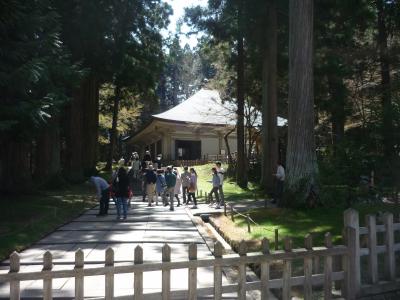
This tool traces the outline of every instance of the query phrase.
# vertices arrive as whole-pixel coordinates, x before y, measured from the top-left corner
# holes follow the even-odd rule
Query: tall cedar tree
[[[263,58],[262,81],[262,161],[261,186],[267,191],[273,191],[274,185],[274,179],[272,174],[276,173],[276,168],[278,161],[278,139],[277,116],[277,37],[278,33],[276,0],[270,0],[266,2],[267,25],[266,25]]]
[[[296,201],[296,203],[291,202],[286,204],[293,205],[305,205],[313,186],[316,191],[318,169],[317,164],[314,131],[314,106],[313,83],[313,0],[290,0],[289,7],[289,101],[288,106],[289,118],[287,154],[287,177],[286,184],[288,201]]]
[[[67,100],[66,91],[69,85],[69,78],[78,76],[68,58],[59,38],[60,27],[59,16],[48,0],[33,1],[23,1],[13,0],[2,6],[0,17],[2,21],[2,29],[0,33],[0,42],[2,49],[2,55],[0,65],[0,92],[1,98],[0,121],[0,187],[1,191],[20,192],[31,188],[33,162],[32,158],[31,143],[41,131],[45,132],[50,128],[57,125],[57,113],[63,103]],[[50,149],[53,159],[37,160],[44,165],[36,166],[38,176],[45,176],[59,172],[59,152],[51,146],[59,147],[57,132],[52,132],[53,137],[44,149]],[[43,144],[40,137],[37,142],[39,146]]]
[[[389,51],[388,46],[388,35],[389,37],[387,20],[388,18],[387,14],[388,6],[384,0],[376,0],[377,18],[377,44],[379,52],[379,57],[381,81],[382,115],[382,119],[383,123],[382,126],[384,150],[384,155],[388,158],[392,158],[394,154],[393,121],[391,86],[391,81],[390,68],[391,68]]]
[[[246,11],[247,7],[243,0],[236,0],[234,1],[210,1],[208,8],[195,7],[190,9],[186,9],[186,20],[194,27],[207,32],[212,35],[216,42],[226,42],[235,47],[236,53],[231,54],[234,61],[236,76],[236,88],[226,94],[232,96],[236,95],[237,107],[237,124],[236,128],[237,134],[237,156],[236,179],[239,186],[243,187],[247,187],[248,180],[247,173],[247,161],[245,145],[244,107],[246,86],[245,79],[245,53]],[[225,94],[226,91],[219,91]],[[227,91],[230,88],[226,87]]]
[[[168,15],[170,14],[170,7],[164,3],[157,1],[150,2],[134,0],[122,2],[114,5],[112,12],[114,21],[111,30],[114,49],[113,54],[113,78],[112,82],[114,87],[112,128],[110,134],[110,144],[107,162],[106,169],[110,170],[112,166],[112,162],[114,155],[118,132],[117,133],[118,116],[122,94],[121,92],[124,88],[138,95],[145,97],[151,92],[155,90],[156,82],[160,76],[163,62],[161,29],[167,26]]]
[[[99,87],[101,82],[110,77],[111,46],[108,38],[112,20],[110,9],[113,4],[113,0],[104,0],[100,1],[90,0],[67,1],[55,0],[57,8],[62,18],[62,40],[71,52],[73,60],[81,63],[86,70],[86,76],[81,82],[80,87],[71,91],[72,99],[65,111],[63,118],[66,146],[63,160],[64,164],[63,169],[65,177],[71,181],[83,181],[85,173],[88,175],[94,172],[97,160],[98,126]]]
[[[244,0],[238,0],[237,9],[237,20],[238,24],[237,33],[237,69],[236,67],[237,77],[236,81],[237,89],[236,93],[237,95],[237,123],[236,127],[237,133],[237,154],[236,177],[236,181],[239,186],[243,188],[247,187],[248,180],[245,143],[244,109],[245,99],[245,69],[244,38]]]

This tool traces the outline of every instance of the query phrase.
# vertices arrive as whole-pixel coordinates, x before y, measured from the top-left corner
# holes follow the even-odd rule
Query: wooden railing
[[[227,161],[227,155],[217,154],[215,155],[210,154],[206,155],[207,160],[210,161],[214,162],[219,161],[223,163],[226,163]]]
[[[190,166],[188,167],[202,165],[210,163],[214,163],[218,161],[222,163],[226,163],[227,161],[226,155],[211,155],[209,154],[204,156],[202,159],[190,160],[178,160],[180,159],[172,160],[165,160],[163,163],[165,166],[170,165],[181,167],[186,166]]]
[[[205,159],[200,159],[202,160],[176,160],[164,161],[164,166],[173,165],[171,166],[180,167],[188,166],[189,168],[194,166],[203,165],[209,163],[209,161]]]
[[[381,224],[377,225],[377,219],[376,215],[367,215],[365,221],[366,227],[359,227],[359,216],[357,211],[350,209],[344,213],[344,222],[346,226],[354,229],[354,235],[348,238],[351,242],[349,246],[350,260],[354,262],[351,271],[352,285],[357,296],[371,295],[376,294],[393,291],[400,290],[400,278],[396,277],[396,268],[400,267],[395,260],[395,253],[400,251],[400,241],[395,244],[395,232],[400,230],[400,223],[394,223],[393,213],[383,213],[379,219]],[[378,240],[384,241],[379,245]],[[379,260],[377,256],[383,254]],[[380,268],[384,272],[379,272]]]
[[[162,262],[143,262],[143,249],[138,245],[134,251],[134,262],[129,264],[114,266],[114,252],[112,248],[108,248],[105,252],[105,266],[85,268],[82,249],[75,252],[75,265],[74,269],[58,270],[52,270],[53,266],[52,254],[48,251],[43,256],[43,270],[35,272],[19,272],[19,254],[14,252],[10,258],[10,273],[0,275],[0,282],[10,282],[10,299],[20,299],[20,281],[43,280],[43,299],[52,299],[52,280],[59,278],[75,278],[75,299],[84,299],[84,278],[90,276],[105,275],[105,299],[126,299],[127,297],[114,297],[114,274],[133,273],[134,293],[135,299],[168,299],[172,298],[193,299],[202,296],[211,296],[215,299],[221,299],[223,293],[237,293],[237,299],[246,299],[246,291],[261,290],[262,299],[270,299],[270,289],[282,289],[283,299],[290,299],[291,288],[295,286],[306,286],[306,299],[311,299],[313,286],[323,286],[326,291],[326,299],[330,299],[330,292],[334,281],[346,279],[346,270],[332,272],[332,256],[347,254],[347,246],[333,246],[330,234],[326,234],[324,247],[312,247],[311,235],[306,238],[306,248],[292,249],[292,241],[287,237],[284,242],[284,250],[270,252],[268,239],[264,239],[262,243],[262,253],[247,253],[244,240],[239,246],[239,255],[223,255],[223,247],[218,241],[214,246],[214,257],[210,258],[197,259],[197,244],[189,244],[188,259],[180,261],[171,262],[171,248],[167,244],[162,247]],[[162,270],[162,291],[158,293],[149,293],[143,294],[143,272],[157,271]],[[171,273],[172,269],[188,269],[188,290],[171,290]],[[214,285],[207,287],[197,287],[197,271],[198,267],[212,267],[214,271]],[[238,282],[230,284],[222,284],[222,270],[224,266],[237,266],[239,273]],[[247,264],[259,264],[261,268],[261,280],[253,282],[246,282],[246,268]],[[312,256],[324,257],[325,261],[324,274],[312,274]],[[270,264],[276,261],[283,261],[283,276],[279,278],[270,278]],[[292,263],[293,259],[304,259],[304,276],[292,276]]]
[[[314,247],[311,233],[304,238],[304,248],[292,249],[292,239],[285,237],[283,241],[283,250],[270,250],[268,239],[262,239],[261,252],[248,253],[246,244],[243,240],[239,245],[237,254],[223,255],[223,247],[218,241],[214,246],[213,257],[197,259],[197,246],[194,242],[188,246],[187,260],[171,261],[171,247],[166,243],[162,248],[161,261],[151,262],[143,262],[143,247],[137,246],[134,250],[134,260],[129,263],[114,265],[114,249],[108,248],[105,252],[104,267],[85,267],[83,251],[78,249],[75,253],[75,266],[71,269],[53,270],[53,257],[51,252],[44,252],[42,270],[33,272],[20,272],[20,255],[15,252],[10,256],[10,266],[9,273],[0,275],[0,282],[8,282],[10,286],[10,300],[20,299],[20,281],[43,280],[43,299],[52,299],[53,294],[52,281],[58,278],[75,278],[75,299],[84,299],[84,277],[105,275],[105,294],[103,299],[131,299],[133,295],[114,297],[114,275],[119,274],[133,274],[134,299],[168,299],[172,298],[193,299],[203,296],[211,296],[215,299],[221,299],[224,293],[237,293],[237,299],[246,299],[246,291],[260,290],[262,300],[271,298],[271,289],[280,289],[281,299],[286,300],[291,299],[292,288],[298,286],[303,287],[304,299],[312,299],[314,290],[317,289],[323,293],[324,299],[332,299],[332,290],[334,282],[341,281],[341,295],[346,299],[354,299],[358,296],[400,289],[399,281],[396,274],[395,252],[400,250],[400,243],[395,243],[394,232],[400,230],[400,223],[393,223],[393,215],[389,213],[383,214],[382,223],[377,226],[375,216],[367,216],[367,227],[359,227],[358,212],[350,209],[344,213],[345,231],[344,236],[345,245],[333,245],[331,234],[326,232],[324,239],[324,246]],[[143,293],[143,272],[162,271],[162,285],[161,292]],[[171,290],[171,272],[175,269],[186,269],[188,273],[188,289]],[[214,284],[206,287],[197,287],[197,270],[200,266],[213,268]],[[233,283],[223,284],[222,277],[222,267],[237,267],[238,273],[237,281]],[[246,282],[246,269],[248,265],[260,265],[260,277],[258,281]],[[385,281],[380,280],[377,255],[385,252],[384,261]],[[270,265],[280,261],[282,268],[282,273],[271,275]],[[302,275],[294,277],[292,269],[298,270],[298,260],[302,261]],[[363,235],[368,237],[367,247],[360,247],[360,239]],[[377,234],[384,234],[384,245],[377,244]],[[366,271],[361,261],[362,256],[368,256],[368,266]],[[312,266],[317,262],[323,261],[322,272]],[[340,267],[333,268],[333,257],[342,262]],[[361,272],[368,274],[368,282],[361,282]]]

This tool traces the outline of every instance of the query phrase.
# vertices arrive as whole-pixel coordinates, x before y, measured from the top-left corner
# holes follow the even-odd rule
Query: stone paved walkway
[[[151,207],[140,201],[140,197],[135,197],[127,219],[123,221],[116,221],[115,206],[111,204],[108,216],[99,218],[94,215],[98,212],[97,208],[88,211],[76,219],[55,231],[21,253],[21,271],[36,271],[41,270],[43,253],[48,249],[53,253],[54,269],[73,269],[74,253],[79,248],[84,251],[85,264],[89,267],[103,266],[106,248],[111,247],[115,250],[115,265],[133,261],[135,247],[140,244],[143,248],[144,261],[161,261],[161,247],[167,242],[171,247],[171,260],[173,261],[187,258],[187,251],[189,243],[194,242],[198,247],[198,259],[213,255],[183,206],[172,212],[163,206]],[[104,276],[85,277],[85,296],[92,297],[99,297],[104,295]],[[133,295],[133,275],[129,274],[115,275],[115,296]],[[74,279],[57,279],[53,281],[54,297],[72,297],[74,293]],[[161,291],[161,271],[144,273],[144,293]],[[22,297],[41,297],[42,280],[21,282]],[[187,269],[171,271],[171,289],[187,289]],[[212,286],[213,280],[213,270],[209,268],[199,268],[198,273],[198,287]],[[9,284],[0,284],[0,297],[8,299]],[[8,272],[8,261],[3,261],[0,267],[0,273]]]

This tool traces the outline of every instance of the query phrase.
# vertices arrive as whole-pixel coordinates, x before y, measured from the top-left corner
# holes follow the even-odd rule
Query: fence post
[[[52,279],[51,274],[47,274],[43,280],[43,299],[46,300],[51,300],[52,298]],[[42,271],[46,272],[50,272],[52,270],[53,266],[53,261],[51,252],[47,251],[44,253],[43,260],[43,267]]]
[[[304,286],[304,300],[308,300],[312,299],[312,288],[313,260],[312,255],[306,255],[304,259],[304,275],[305,279]],[[306,235],[304,243],[304,247],[310,252],[312,252],[313,248],[312,250],[313,244],[312,236],[310,233]]]
[[[292,264],[291,260],[284,260],[283,263],[283,278],[282,299],[285,300],[290,300],[291,298],[291,284],[292,268]],[[288,252],[292,251],[292,241],[289,237],[285,237],[284,240],[284,252]]]
[[[230,206],[231,218],[232,222],[234,222],[234,215],[233,204],[230,203],[229,206]]]
[[[354,229],[354,240],[348,242],[348,247],[351,246],[349,249],[349,254],[348,258],[352,262],[348,262],[348,266],[352,268],[347,270],[352,281],[352,284],[349,286],[352,291],[354,291],[354,297],[359,294],[361,285],[360,255],[359,226],[359,215],[357,211],[351,208],[344,211],[344,226],[349,227]]]
[[[197,268],[195,267],[189,267],[188,272],[188,291],[189,295],[188,300],[193,300],[197,299]],[[197,260],[197,245],[194,243],[190,243],[188,257],[189,255],[189,260]]]
[[[278,250],[279,248],[279,232],[278,228],[275,228],[274,233],[274,241],[275,245],[274,246],[275,250]]]
[[[367,215],[366,218],[366,223],[368,230],[368,247],[369,249],[368,262],[370,282],[374,284],[378,282],[378,274],[377,251],[377,247],[376,249],[377,244],[376,223],[376,216],[374,215]]]
[[[10,280],[10,300],[19,300],[20,298],[20,281],[16,280],[12,280],[11,282]],[[20,270],[20,258],[18,253],[14,251],[10,256],[10,273],[18,273]]]
[[[348,251],[344,261],[345,276],[344,285],[344,292],[346,300],[354,300],[358,291],[356,289],[356,275],[357,271],[356,266],[356,260],[355,258],[356,254],[357,237],[359,237],[355,228],[351,227],[346,227],[345,237],[347,249]]]
[[[385,239],[386,251],[386,255],[384,255],[385,261],[385,275],[388,281],[394,281],[396,278],[396,272],[395,268],[396,266],[395,262],[394,239],[393,215],[392,213],[391,213],[385,213],[383,217],[383,220],[385,228]]]
[[[135,271],[134,274],[134,300],[143,299],[143,272],[141,271]],[[134,254],[134,264],[136,265],[143,264],[143,248],[139,245],[135,247]]]
[[[105,275],[105,299],[108,300],[112,300],[114,297],[114,275],[112,271],[108,271]],[[114,265],[114,250],[111,248],[107,248],[105,252],[105,266],[108,267],[113,267]]]
[[[261,271],[260,269],[261,275],[261,279],[260,277],[261,283],[261,298],[262,300],[266,300],[270,298],[269,291],[269,263],[266,259],[261,262]],[[265,238],[262,241],[262,253],[266,256],[270,254],[269,245],[269,240]]]
[[[238,299],[245,300],[246,298],[246,263],[241,261],[238,267],[239,268],[238,289]],[[247,246],[246,242],[243,240],[239,243],[238,252],[239,256],[244,258],[247,254]]]
[[[76,272],[75,279],[75,299],[79,300],[83,300],[84,298],[84,278],[83,274],[84,262],[84,252],[80,249],[78,249],[75,253],[75,266],[74,268]]]
[[[165,300],[169,300],[170,298],[170,270],[168,269],[163,269],[162,272],[162,299]],[[165,244],[162,248],[162,262],[170,262],[171,260],[171,249],[169,245]]]
[[[332,289],[332,265],[333,261],[332,256],[325,256],[324,261],[324,298],[325,300],[329,300],[331,299]],[[329,232],[325,234],[324,239],[324,244],[326,248],[332,248],[333,244],[332,243],[332,237],[330,233]]]
[[[222,258],[223,247],[220,242],[216,242],[214,245],[214,255],[215,259],[214,270],[214,299],[216,300],[220,300],[222,296],[222,264],[221,266]]]
[[[251,233],[250,218],[249,214],[247,212],[246,216],[246,220],[248,229],[248,233]]]

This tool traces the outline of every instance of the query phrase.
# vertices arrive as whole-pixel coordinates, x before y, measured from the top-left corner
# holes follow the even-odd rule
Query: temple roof
[[[236,125],[236,106],[234,103],[227,101],[223,102],[220,97],[218,91],[212,90],[201,89],[191,97],[172,108],[160,114],[153,115],[154,118],[162,120],[170,121],[220,125]],[[277,121],[277,126],[284,126],[288,121],[278,116]],[[261,125],[261,115],[260,113],[256,120],[255,125]]]

